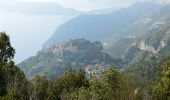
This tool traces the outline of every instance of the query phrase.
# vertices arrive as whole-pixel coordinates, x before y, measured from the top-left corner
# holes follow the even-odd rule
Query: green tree
[[[13,59],[15,52],[15,50],[11,45],[9,36],[4,32],[0,32],[0,63],[1,67],[4,63],[6,63],[12,59]]]
[[[105,70],[102,76],[102,78],[98,79],[94,77],[94,78],[89,80],[89,86],[87,87],[79,87],[70,92],[65,92],[65,99],[69,100],[71,97],[71,100],[141,100],[143,99],[139,99],[138,92],[137,94],[138,91],[135,86],[131,86],[133,85],[133,82],[123,75],[118,69],[113,67]]]
[[[71,92],[66,94],[65,99],[68,100],[93,100],[91,94],[92,93],[89,88],[88,88],[83,87],[79,88]],[[98,99],[96,98],[95,98],[96,100]]]
[[[6,88],[5,78],[4,67],[7,63],[13,59],[15,52],[14,48],[12,47],[10,43],[10,39],[8,35],[7,36],[5,32],[0,32],[0,96],[2,96],[6,94],[6,91],[5,86]]]
[[[56,99],[64,99],[66,98],[66,94],[71,92],[79,88],[84,87],[88,87],[88,81],[85,77],[85,72],[82,70],[77,71],[77,72],[71,68],[68,68],[65,73],[65,75],[56,80],[55,84],[54,85],[55,88],[53,94],[54,92],[55,98]]]
[[[13,61],[12,62],[15,52],[14,48],[12,47],[10,43],[10,39],[8,35],[7,36],[5,32],[0,32],[0,95],[4,100],[8,100],[13,99],[20,100],[27,99],[27,81],[23,72],[17,67]]]
[[[108,94],[107,93],[106,89],[102,86],[101,81],[99,79],[93,78],[95,79],[91,79],[90,82],[90,87],[82,87],[78,88],[75,90],[71,92],[66,94],[66,99],[69,100],[70,98],[74,100],[109,100],[107,96],[107,98],[102,96],[106,95],[104,94]]]
[[[141,100],[139,99],[139,95],[137,92],[135,95],[135,91],[137,91],[137,89],[134,85],[134,84],[128,77],[124,76],[120,70],[114,67],[107,69],[104,71],[101,81],[102,87],[103,88],[99,91],[104,91],[100,94],[104,94],[102,95],[103,99],[112,100],[133,100],[135,97],[137,100]]]
[[[120,89],[122,88],[123,78],[119,71],[117,70],[119,69],[113,68],[109,69],[108,69],[104,71],[102,79],[103,84],[105,87],[109,92],[107,94],[111,95],[109,96],[117,100],[119,99],[120,100],[119,96],[120,98]]]
[[[51,90],[50,85],[51,87],[50,83],[45,77],[41,76],[37,76],[33,79],[32,80],[29,86],[29,96],[30,100],[51,100],[49,98],[51,97],[49,97],[51,93]]]
[[[21,98],[16,100],[22,100],[27,98],[27,93],[28,95],[27,91],[28,91],[27,87],[28,83],[25,76],[24,72],[22,72],[16,65],[15,67],[15,63],[12,61],[11,61],[5,65],[4,68],[4,74],[6,87],[7,95],[10,95],[11,97],[11,93],[13,96],[13,94],[17,95],[16,94]]]
[[[153,87],[153,94],[154,92],[153,98],[155,98],[159,100],[159,99],[162,100],[169,100],[170,98],[170,60],[163,68],[161,75],[161,77],[158,84]]]

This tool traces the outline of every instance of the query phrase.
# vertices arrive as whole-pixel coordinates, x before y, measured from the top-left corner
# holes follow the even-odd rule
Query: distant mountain
[[[18,65],[27,74],[29,78],[31,78],[37,75],[45,75],[50,79],[61,76],[64,72],[64,69],[69,66],[72,66],[76,69],[84,68],[85,66],[99,64],[110,65],[114,65],[118,67],[124,67],[138,62],[142,60],[146,60],[152,57],[156,58],[166,54],[170,54],[170,6],[166,5],[159,5],[151,3],[137,3],[130,7],[122,9],[113,13],[108,14],[90,15],[82,15],[71,20],[67,22],[60,26],[49,40],[44,44],[44,48],[38,52],[36,56],[30,58],[24,61]],[[75,38],[86,38],[84,39],[73,39]],[[92,42],[97,40],[102,42]]]
[[[42,3],[28,2],[24,2],[23,1],[22,6],[18,6],[18,9],[21,13],[35,15],[56,15],[71,16],[77,16],[81,14],[83,12],[70,8],[66,8],[63,6],[59,4],[53,3]]]
[[[0,8],[1,6],[0,12],[3,13],[19,13],[23,14],[36,15],[58,15],[75,16],[80,14],[83,12],[70,8],[66,8],[63,6],[59,4],[55,3],[39,2],[33,2],[27,1],[17,0],[9,2],[5,0],[1,0],[0,3]]]
[[[161,5],[160,9],[156,11],[146,14],[145,14],[141,17],[134,23],[123,29],[123,32],[125,35],[120,38],[115,42],[110,42],[110,43],[106,48],[110,53],[111,51],[112,56],[115,58],[123,59],[124,61],[133,62],[133,63],[139,61],[139,60],[148,58],[151,56],[156,55],[161,55],[164,53],[169,51],[168,49],[164,50],[165,48],[169,48],[169,35],[167,34],[170,34],[169,30],[170,28],[170,6],[168,5]],[[128,35],[127,35],[125,34],[127,33],[132,33]],[[112,39],[114,39],[113,36]]]
[[[109,14],[114,12],[118,10],[118,8],[105,8],[107,9],[102,9],[94,10],[86,12],[86,14],[88,14],[93,15],[91,14],[95,15],[93,14],[97,15],[95,14],[101,14],[99,15],[104,14]]]
[[[58,77],[64,74],[64,70],[68,67],[71,66],[75,68],[73,69],[79,69],[87,67],[89,65],[97,65],[95,64],[109,65],[107,66],[114,64],[119,65],[120,60],[111,58],[108,54],[104,52],[103,47],[101,43],[96,41],[97,42],[92,42],[82,39],[73,39],[75,40],[70,40],[67,42],[62,42],[58,44],[52,46],[52,47],[40,50],[37,54],[36,56],[32,57],[29,58],[18,65],[27,75],[30,79],[33,77],[35,77],[37,75],[44,75],[51,79],[54,78]]]
[[[122,38],[116,42],[112,44],[109,48],[107,48],[112,54],[115,58],[119,58],[124,60],[125,61],[130,63],[134,63],[140,61],[140,60],[149,58],[152,56],[157,56],[164,55],[168,53],[169,53],[170,49],[170,15],[159,16],[159,20],[158,18],[157,20],[152,22],[152,23],[149,27],[144,29],[143,35],[142,35],[138,37],[130,37]]]
[[[70,39],[79,38],[84,38],[93,41],[97,40],[100,41],[105,42],[116,40],[120,37],[125,36],[129,34],[131,34],[131,32],[124,31],[128,28],[141,18],[142,16],[147,15],[156,11],[159,11],[161,7],[161,5],[155,4],[150,2],[146,2],[144,3],[137,3],[129,7],[121,9],[112,13],[106,14],[89,14],[81,15],[69,21],[58,27],[54,33],[50,38],[43,46],[44,47],[48,47],[52,45],[61,41],[65,41]]]

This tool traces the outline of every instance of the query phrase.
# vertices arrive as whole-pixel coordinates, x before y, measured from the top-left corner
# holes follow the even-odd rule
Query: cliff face
[[[153,34],[149,33],[151,34],[147,36],[145,35],[141,38],[139,38],[128,46],[124,52],[124,54],[123,59],[131,63],[134,63],[142,59],[146,59],[152,56],[156,56],[164,54],[169,51],[170,47],[170,28],[166,28],[165,30],[158,31],[154,31]]]
[[[159,34],[160,37],[159,38],[157,37],[158,40],[154,40],[155,41],[157,41],[157,45],[156,45],[153,43],[147,40],[141,40],[141,41],[138,46],[140,49],[141,50],[143,50],[151,52],[157,54],[163,49],[167,47],[169,45],[168,42],[170,38],[170,30],[168,29],[167,31],[163,33],[159,33],[160,35]],[[149,37],[152,42],[153,40],[154,39],[152,35],[151,37]],[[146,43],[146,41],[149,42],[149,43]],[[150,42],[152,44],[149,44]]]
[[[142,50],[150,52],[157,53],[157,49],[156,51],[155,48],[152,46],[144,43],[146,42],[143,40],[142,39],[138,46],[139,49]]]
[[[118,41],[112,44],[108,50],[110,50],[110,52],[112,52],[113,57],[116,58],[120,58],[124,60],[125,62],[134,63],[140,61],[138,60],[146,59],[152,56],[157,56],[165,53],[169,51],[170,47],[170,31],[169,22],[167,21],[168,22],[159,25],[159,27],[155,28],[156,27],[152,27],[153,25],[151,24],[151,27],[146,31],[145,32],[142,36],[137,36],[135,37],[131,36],[124,38],[119,39]]]

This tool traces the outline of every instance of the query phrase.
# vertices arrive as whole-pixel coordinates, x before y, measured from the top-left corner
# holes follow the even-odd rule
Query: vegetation
[[[15,52],[14,48],[11,46],[9,36],[7,36],[5,32],[1,32],[3,33],[0,33],[0,96],[4,96],[1,98],[5,100],[18,99],[23,99],[27,98],[27,81],[24,74],[15,64],[12,60],[14,56]]]
[[[170,89],[170,62],[168,62],[164,67],[161,73],[161,76],[158,83],[153,87],[154,98],[164,99],[165,100],[169,100],[170,98],[170,91],[169,93]]]
[[[80,68],[79,70],[69,67],[65,70],[63,75],[52,80],[48,80],[45,76],[37,76],[30,80],[27,80],[24,72],[19,69],[15,64],[13,58],[15,53],[15,49],[11,46],[9,36],[5,32],[1,32],[0,35],[0,100],[144,100],[142,99],[151,100],[170,100],[170,93],[169,95],[170,88],[170,61],[169,63],[170,56],[168,50],[159,56],[153,56],[145,60],[138,61],[138,62],[128,66],[123,69],[124,70],[114,67],[110,67],[106,69],[102,72],[102,76],[99,78],[95,77],[88,79],[86,78],[86,74],[84,70]],[[87,51],[93,49],[96,51],[99,49],[101,50],[103,49],[102,45],[98,42],[90,43],[89,41],[81,40],[82,42],[79,42],[80,40],[72,40],[72,47],[77,46],[77,50],[82,50],[86,49]],[[65,50],[65,52],[74,52],[73,49],[67,48],[68,51]],[[88,55],[90,55],[96,52],[92,52]],[[87,44],[83,46],[82,43]],[[67,45],[71,45],[68,42]]]

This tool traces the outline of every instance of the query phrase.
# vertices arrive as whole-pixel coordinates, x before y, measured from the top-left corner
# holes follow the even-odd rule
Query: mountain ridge
[[[84,15],[74,18],[66,23],[60,26],[57,30],[62,31],[60,32],[64,34],[53,34],[51,41],[54,41],[46,44],[47,45],[38,52],[36,56],[31,57],[19,64],[20,68],[24,70],[25,74],[26,72],[30,78],[32,78],[37,75],[44,75],[49,78],[58,77],[64,73],[64,69],[69,66],[73,66],[76,69],[84,68],[89,65],[102,64],[109,66],[110,65],[115,65],[116,67],[123,68],[132,64],[137,63],[142,60],[146,60],[154,56],[158,57],[169,53],[170,45],[170,14],[167,12],[170,12],[170,7],[160,5],[150,4],[143,4],[137,4],[132,6],[126,9],[121,10],[113,14],[95,15]],[[63,31],[63,25],[70,27]],[[70,33],[76,29],[82,29],[77,31],[76,30],[74,34]],[[148,8],[146,10],[140,11],[142,7]],[[91,27],[91,23],[93,25],[99,24],[100,27],[96,26]],[[94,19],[90,23],[86,19]],[[99,20],[104,21],[101,25],[98,21]],[[108,31],[108,34],[101,34],[105,32]],[[77,34],[76,32],[82,32],[84,33]],[[108,59],[104,61],[104,56]],[[133,9],[137,7],[139,9]],[[105,19],[107,15],[107,21]],[[148,9],[151,7],[153,9]],[[128,19],[131,20],[124,21]],[[98,42],[94,40],[98,40]],[[115,27],[113,25],[114,23]]]
[[[122,28],[126,28],[127,26],[131,26],[131,24],[136,22],[141,17],[145,14],[150,13],[156,11],[161,8],[161,6],[157,4],[151,3],[137,3],[133,5],[132,6],[115,11],[113,13],[105,14],[101,14],[93,15],[95,14],[90,15],[90,14],[81,15],[65,23],[58,27],[54,33],[49,40],[48,40],[44,43],[43,47],[48,47],[56,43],[57,42],[64,41],[75,38],[85,38],[92,41],[102,41],[100,42],[108,41],[108,37],[109,39],[111,35],[114,41],[114,39],[117,39],[113,37],[121,37],[129,34],[131,33],[126,33],[122,32]]]

